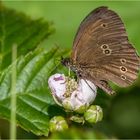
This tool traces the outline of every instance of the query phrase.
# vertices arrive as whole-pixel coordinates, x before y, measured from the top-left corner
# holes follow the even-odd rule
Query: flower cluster
[[[68,112],[75,112],[74,114],[72,113],[72,114],[69,119],[72,121],[83,124],[86,120],[89,123],[97,123],[97,122],[102,120],[103,116],[103,112],[101,107],[97,105],[91,105],[93,101],[94,101],[96,96],[97,90],[96,86],[91,82],[87,80],[81,79],[78,82],[73,79],[69,77],[67,77],[63,74],[54,74],[49,78],[48,83],[51,90],[51,93],[56,103],[61,106],[65,108],[65,110],[70,111]],[[61,116],[54,116],[50,121],[50,131],[62,131],[68,129],[68,125],[65,119]]]
[[[58,105],[63,106],[66,110],[70,111],[74,111],[79,113],[83,113],[89,106],[94,100],[95,99],[97,90],[95,85],[91,82],[87,80],[81,79],[80,79],[78,83],[75,80],[65,76],[64,74],[55,74],[50,77],[48,81],[50,89],[54,99]]]

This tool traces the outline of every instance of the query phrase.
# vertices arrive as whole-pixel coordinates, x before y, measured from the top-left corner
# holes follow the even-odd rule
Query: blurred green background
[[[47,40],[42,44],[46,47],[51,47],[56,44],[60,46],[60,47],[64,47],[71,48],[75,34],[80,23],[83,18],[92,10],[100,6],[107,6],[111,9],[117,12],[121,17],[124,23],[130,40],[140,54],[140,2],[136,1],[29,1],[3,1],[4,5],[8,7],[12,8],[25,13],[34,18],[38,18],[42,17],[47,20],[52,21],[56,30],[54,34]],[[133,86],[125,89],[122,89],[115,87],[117,91],[117,95],[111,98],[105,95],[105,93],[99,92],[97,97],[97,101],[104,109],[104,119],[102,122],[92,126],[77,126],[77,125],[73,128],[67,133],[58,134],[50,135],[49,138],[108,138],[106,137],[115,138],[140,138],[140,119],[139,121],[140,115],[140,77]],[[3,138],[7,138],[8,132],[7,127],[8,129],[8,123],[2,120],[0,122],[0,134]],[[37,137],[20,129],[18,131],[18,137],[21,138],[37,138]],[[82,135],[84,131],[84,136]]]

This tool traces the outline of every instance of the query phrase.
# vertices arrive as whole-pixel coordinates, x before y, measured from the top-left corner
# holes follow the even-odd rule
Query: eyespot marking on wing
[[[121,79],[124,80],[126,80],[126,76],[122,75],[121,74]]]
[[[106,28],[107,27],[107,23],[103,23],[102,22],[101,27]]]
[[[103,49],[104,50],[109,48],[110,47],[106,44],[102,44],[104,45],[101,45],[101,49]]]
[[[111,55],[111,49],[107,49],[103,50],[103,53],[106,55]]]
[[[127,72],[127,68],[123,66],[120,66],[120,71],[123,73]]]
[[[126,64],[126,59],[121,58],[120,61],[122,64]]]

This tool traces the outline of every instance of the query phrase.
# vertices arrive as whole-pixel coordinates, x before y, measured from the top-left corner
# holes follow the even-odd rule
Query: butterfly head
[[[65,58],[61,57],[61,64],[62,64],[67,67],[70,67],[71,63],[70,65],[70,58]]]
[[[80,68],[69,59],[71,58],[65,58],[61,57],[61,63],[65,66],[69,68],[71,68],[69,69],[76,73],[77,76],[81,78],[82,76],[82,72]]]
[[[76,72],[77,71],[76,67],[72,62],[70,59],[71,58],[65,58],[61,57],[61,64],[71,69],[72,71]]]

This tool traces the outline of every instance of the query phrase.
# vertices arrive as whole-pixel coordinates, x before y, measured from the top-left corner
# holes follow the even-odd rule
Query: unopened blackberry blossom
[[[63,74],[54,74],[49,78],[48,83],[51,90],[51,93],[54,99],[58,105],[63,106],[66,110],[71,111],[75,111],[79,113],[83,113],[89,106],[94,100],[95,99],[97,90],[95,85],[91,82],[87,80],[80,79],[78,82],[73,79],[69,77],[67,77]]]
[[[68,125],[65,119],[61,116],[56,116],[52,118],[51,119],[49,123],[49,127],[51,132],[60,131],[62,131],[68,129]]]

